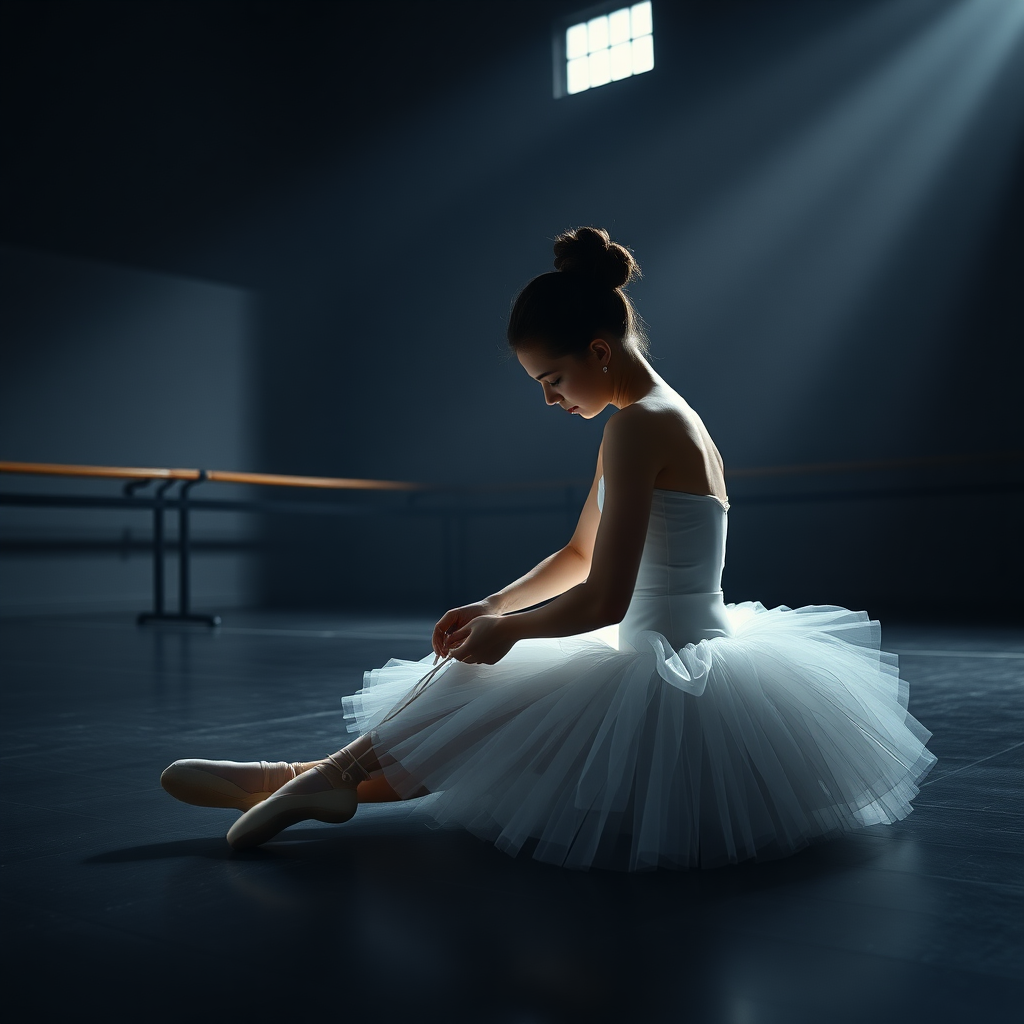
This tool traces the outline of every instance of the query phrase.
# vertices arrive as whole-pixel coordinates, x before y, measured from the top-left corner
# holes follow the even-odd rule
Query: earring
[[[604,373],[607,373],[609,368],[608,367],[606,364],[602,369]]]

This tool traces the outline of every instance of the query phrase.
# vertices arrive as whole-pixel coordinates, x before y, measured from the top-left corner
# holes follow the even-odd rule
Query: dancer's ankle
[[[328,780],[334,788],[350,788],[355,789],[359,784],[370,778],[370,773],[360,764],[360,760],[346,749],[342,749],[324,760],[314,765],[314,769]]]

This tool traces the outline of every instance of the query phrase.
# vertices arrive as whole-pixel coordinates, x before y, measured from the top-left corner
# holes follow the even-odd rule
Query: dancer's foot
[[[212,807],[228,807],[246,811],[265,799],[313,765],[302,763],[272,762],[241,762],[194,759],[174,761],[161,775],[161,785],[173,797],[189,804]]]
[[[295,778],[266,800],[250,809],[237,820],[227,834],[227,840],[234,849],[245,849],[260,845],[277,835],[282,830],[301,821],[311,819],[338,824],[348,820],[354,815],[358,805],[357,785],[369,776],[346,750],[314,765],[314,769]]]

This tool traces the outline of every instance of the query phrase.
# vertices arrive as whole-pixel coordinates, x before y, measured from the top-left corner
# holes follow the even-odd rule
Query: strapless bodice
[[[727,528],[727,505],[715,496],[655,489],[644,548],[631,603],[619,627],[620,648],[642,631],[655,631],[665,636],[675,649],[703,639],[729,635],[732,629],[724,605],[721,583],[725,560]],[[598,506],[603,509],[604,481],[602,476],[598,490]]]

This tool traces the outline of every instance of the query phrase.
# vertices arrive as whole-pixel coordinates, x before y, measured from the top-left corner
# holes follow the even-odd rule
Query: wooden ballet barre
[[[366,479],[321,477],[180,468],[149,468],[0,461],[0,473],[42,476],[115,479],[124,481],[121,496],[69,494],[23,494],[0,491],[0,505],[41,507],[122,508],[153,510],[153,611],[137,616],[140,624],[165,621],[201,623],[214,626],[221,622],[219,615],[193,615],[190,606],[190,510],[346,513],[359,510],[354,503],[298,502],[280,499],[208,500],[190,498],[192,489],[203,482],[358,492],[447,493],[452,496],[507,491],[564,490],[567,510],[574,509],[576,489],[590,487],[589,479],[452,485]],[[1005,451],[904,459],[744,468],[727,471],[727,480],[900,470],[981,464],[1024,462],[1024,451]],[[178,511],[179,596],[177,613],[165,610],[165,511]],[[466,514],[487,514],[487,509],[473,511],[416,505],[421,514],[454,515],[459,522]],[[1008,481],[990,485],[1003,489],[1024,489],[1024,480]],[[875,488],[872,494],[893,496],[895,491]],[[972,484],[971,493],[978,493],[977,484]],[[546,505],[534,510],[551,511]],[[778,500],[770,495],[759,500]],[[177,493],[167,493],[177,485]]]
[[[731,479],[801,475],[812,476],[816,475],[949,467],[983,463],[1018,462],[1024,460],[1024,451],[1003,451],[900,459],[823,463],[814,463],[732,469],[727,471],[726,476]]]
[[[352,478],[333,478],[211,470],[206,472],[206,479],[213,482],[308,488],[366,490],[397,490],[408,491],[422,489],[424,485],[410,482]]]
[[[408,482],[353,478],[335,478],[214,470],[120,467],[0,461],[0,472],[19,474],[138,480],[207,481],[250,485],[332,489],[367,490],[417,490],[423,488],[422,484]]]
[[[337,478],[215,470],[123,467],[0,461],[0,473],[124,479],[142,481],[156,480],[233,483],[247,485],[329,489],[411,491],[444,489],[430,484],[357,478]],[[1024,451],[1007,451],[902,459],[800,464],[729,469],[727,476],[731,479],[740,479],[778,476],[813,475],[966,465],[980,463],[1024,461]],[[482,484],[476,486],[482,490],[530,489],[584,484],[584,480],[550,481]]]
[[[26,462],[0,461],[0,472],[16,474],[146,480],[188,480],[199,481],[201,471],[193,469],[144,468],[38,463]]]
[[[422,490],[423,485],[405,482],[349,478],[336,478],[196,469],[127,467],[0,461],[0,473],[63,477],[116,479],[126,481],[120,499],[99,499],[104,506],[151,508],[153,513],[153,611],[138,615],[139,624],[168,621],[220,625],[220,616],[192,614],[190,602],[190,511],[195,506],[190,503],[190,492],[196,485],[206,481],[246,485],[377,492]],[[167,508],[178,508],[179,599],[177,613],[165,609],[165,542],[164,519]],[[22,496],[14,495],[9,500],[21,499],[26,504],[60,505],[66,507],[95,506],[98,499],[71,495]],[[152,482],[157,482],[156,490],[147,496],[137,494]],[[266,503],[232,502],[233,507],[251,507]],[[176,484],[180,485],[176,495],[167,495],[168,490]]]

